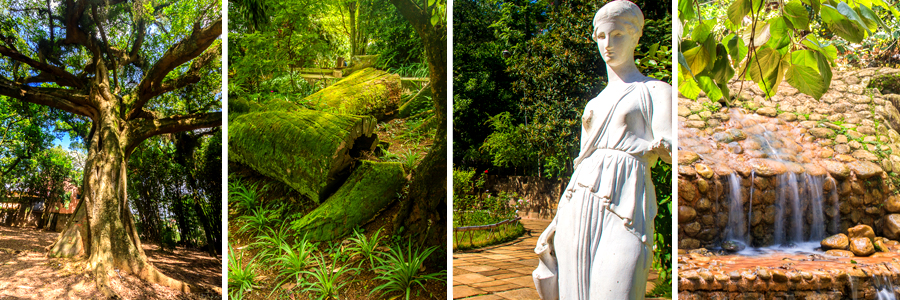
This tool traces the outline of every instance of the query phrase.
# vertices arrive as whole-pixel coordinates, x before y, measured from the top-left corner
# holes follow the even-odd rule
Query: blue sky
[[[59,138],[54,139],[53,144],[54,146],[61,145],[63,149],[70,150],[69,146],[71,142],[68,134],[64,134],[61,139]]]

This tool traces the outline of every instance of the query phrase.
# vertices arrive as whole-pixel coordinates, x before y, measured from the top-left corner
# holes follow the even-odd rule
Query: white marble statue
[[[671,164],[672,112],[672,92],[669,84],[641,75],[634,62],[634,52],[644,24],[642,11],[630,1],[620,0],[608,3],[597,12],[593,21],[593,37],[607,66],[608,85],[601,93],[587,103],[582,118],[581,149],[578,158],[574,160],[575,171],[559,203],[556,216],[540,237],[535,252],[539,254],[541,263],[533,274],[539,294],[546,300],[643,299],[653,251],[654,218],[657,211],[655,192],[649,171],[659,158]]]

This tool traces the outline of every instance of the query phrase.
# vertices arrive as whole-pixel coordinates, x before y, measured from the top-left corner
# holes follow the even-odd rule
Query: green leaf
[[[684,97],[696,100],[698,98],[701,91],[700,87],[697,85],[696,81],[692,78],[686,78],[683,80],[679,80],[679,93]]]
[[[690,70],[696,75],[704,71],[709,64],[711,55],[709,51],[704,44],[702,44],[683,52],[684,57]]]
[[[784,18],[780,17],[776,17],[768,21],[769,28],[770,38],[767,44],[774,49],[781,49],[791,44],[791,30],[787,27],[787,23]]]
[[[729,107],[732,103],[730,93],[730,89],[727,85],[727,82],[718,82],[717,85],[722,93],[726,103]]]
[[[783,56],[777,51],[767,46],[762,46],[756,50],[755,54],[749,62],[748,76],[759,85],[762,90],[770,97],[775,94],[778,86],[783,78],[784,68],[790,63],[784,60],[788,55]]]
[[[708,98],[714,101],[719,101],[723,96],[722,92],[716,84],[710,77],[704,76],[698,76],[697,78],[700,89],[703,90]]]
[[[750,0],[735,0],[727,9],[727,15],[732,24],[736,26],[742,26],[742,22],[744,17],[750,12],[751,5]]]
[[[813,15],[818,15],[818,14],[820,10],[820,1],[818,0],[801,0],[801,2],[806,4],[810,6],[811,7],[813,11]]]
[[[752,47],[750,46],[757,47],[763,45],[768,41],[771,36],[769,30],[770,25],[768,23],[762,24],[757,23],[755,30],[756,31],[752,30],[752,25],[745,28],[742,34],[742,38],[745,46]],[[752,44],[750,43],[752,38]]]
[[[837,50],[834,45],[826,45],[820,42],[814,35],[811,34],[806,36],[806,39],[801,42],[808,47],[817,51],[825,55],[830,61],[836,61]]]
[[[825,4],[822,5],[821,16],[822,20],[827,24],[831,30],[844,39],[853,43],[859,43],[865,38],[865,32],[859,28],[856,22],[850,20],[831,5]]]
[[[880,27],[886,30],[890,28],[878,17],[878,16],[874,11],[867,6],[862,4],[857,8],[860,15],[866,22],[867,25],[871,26],[870,23],[874,23],[874,27],[869,27],[870,31],[877,31],[877,28]]]
[[[688,76],[691,78],[693,77],[693,73],[682,52],[678,52],[678,61],[680,74]]]
[[[694,10],[694,5],[696,0],[688,0],[684,1],[678,1],[679,18],[682,22],[696,18]]]
[[[789,84],[803,93],[811,96],[819,100],[827,90],[828,86],[824,78],[817,69],[816,52],[808,50],[801,50],[792,53],[792,65],[788,69],[785,78]]]
[[[738,37],[733,34],[731,34],[722,40],[727,42],[727,49],[732,61],[732,67],[737,68],[742,60],[746,57],[748,49],[740,40]]]
[[[784,15],[794,27],[798,31],[802,30],[807,31],[809,30],[809,15],[807,9],[802,4],[799,0],[792,0],[784,5]]]
[[[705,42],[710,36],[711,31],[713,26],[709,26],[706,22],[702,22],[696,25],[692,32],[691,36],[691,40],[701,44]]]
[[[862,19],[857,12],[846,3],[844,2],[840,2],[837,7],[838,12],[845,16],[850,20],[856,23],[860,28],[865,29],[870,36],[872,33],[869,29],[867,25]],[[862,36],[865,37],[865,35]]]
[[[728,82],[734,75],[734,70],[731,66],[729,61],[729,57],[726,49],[724,45],[718,44],[716,47],[716,59],[714,65],[712,69],[712,77],[718,82]]]

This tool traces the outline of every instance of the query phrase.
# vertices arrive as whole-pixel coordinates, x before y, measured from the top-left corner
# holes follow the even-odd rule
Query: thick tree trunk
[[[447,103],[446,74],[446,28],[444,24],[433,25],[430,20],[432,14],[438,13],[433,6],[421,8],[409,0],[390,0],[414,28],[422,40],[426,51],[426,58],[429,68],[430,83],[434,97],[435,115],[440,121],[432,149],[413,172],[413,179],[410,185],[409,200],[405,203],[394,222],[395,226],[406,226],[412,235],[417,235],[420,241],[428,245],[443,245],[446,240],[446,166],[446,107]]]
[[[76,212],[76,215],[50,251],[50,256],[61,257],[69,257],[77,255],[77,251],[63,251],[67,249],[85,249],[84,253],[88,254],[88,268],[93,270],[97,289],[110,297],[115,296],[109,285],[109,276],[115,276],[114,270],[126,271],[152,283],[158,283],[186,293],[197,288],[193,286],[173,279],[161,273],[150,264],[141,246],[127,202],[126,193],[126,181],[127,140],[112,107],[102,107],[93,123],[93,133],[89,146],[83,190],[83,200]],[[94,97],[113,97],[108,92],[101,94],[95,90]],[[105,101],[97,101],[101,103],[109,103]]]

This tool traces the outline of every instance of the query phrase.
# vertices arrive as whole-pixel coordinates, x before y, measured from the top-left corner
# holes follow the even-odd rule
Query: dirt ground
[[[59,233],[43,231],[32,228],[8,227],[0,226],[0,300],[35,299],[101,299],[102,295],[95,287],[92,273],[83,271],[83,260],[47,258],[45,249],[53,244]],[[157,245],[143,244],[143,248],[152,264],[163,273],[173,278],[193,283],[209,291],[204,293],[184,294],[157,284],[150,284],[133,276],[124,273],[111,277],[111,288],[124,299],[221,299],[221,256],[214,258],[200,250],[179,248],[170,253],[159,251]]]

